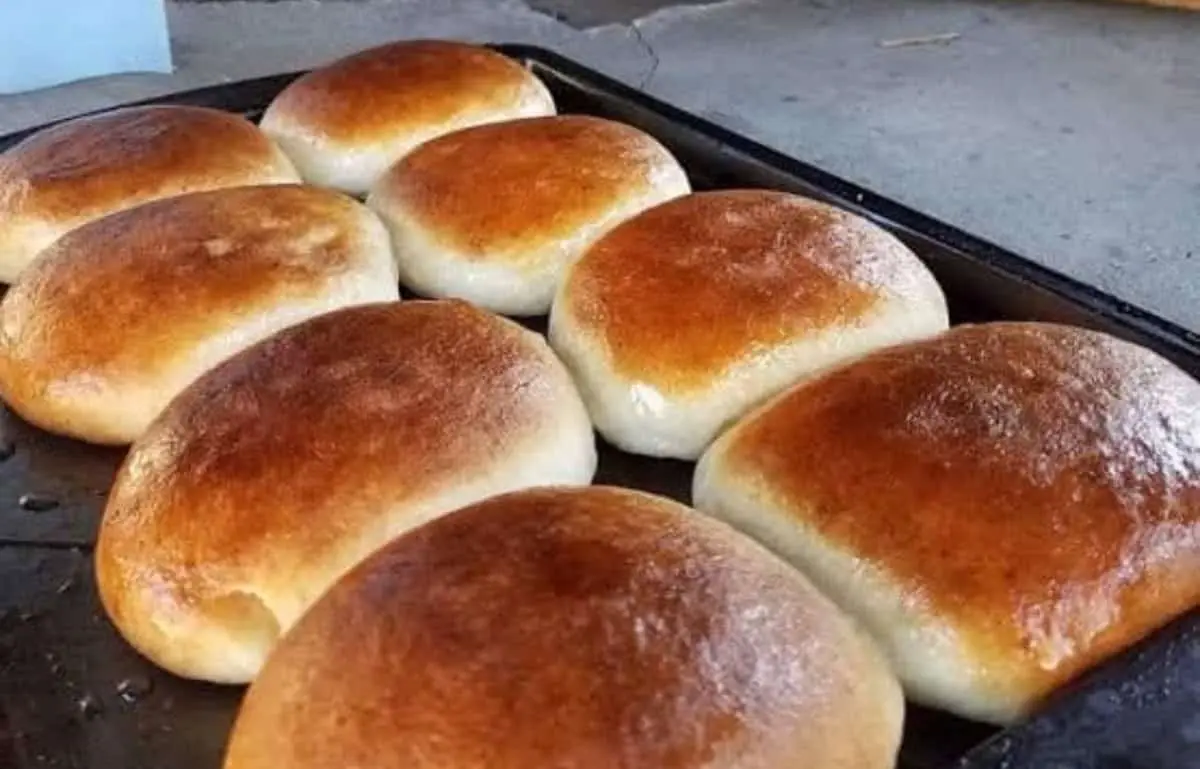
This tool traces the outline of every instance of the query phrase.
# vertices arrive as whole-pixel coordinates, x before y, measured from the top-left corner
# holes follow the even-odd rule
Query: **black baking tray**
[[[217,769],[242,690],[181,681],[155,669],[122,642],[98,608],[92,576],[91,549],[106,492],[123,453],[47,435],[4,413],[0,437],[0,768],[69,767],[92,769]],[[1200,378],[1200,337],[1136,307],[869,191],[648,96],[552,52],[524,45],[500,45],[495,48],[527,64],[552,90],[561,111],[595,114],[632,124],[659,138],[682,161],[696,188],[763,187],[792,191],[827,201],[871,218],[900,236],[927,262],[947,293],[954,322],[1006,319],[1055,321],[1102,330],[1154,349]],[[1195,611],[1064,689],[1024,724],[1002,732],[921,708],[910,708],[900,763],[906,769],[1200,769],[1200,611]],[[688,501],[691,469],[689,464],[633,457],[603,446],[598,481],[647,489]],[[273,96],[300,72],[201,89],[142,102],[205,105],[258,117]],[[20,499],[32,493],[55,501],[53,510],[24,510]],[[33,129],[0,138],[0,151],[31,133]]]

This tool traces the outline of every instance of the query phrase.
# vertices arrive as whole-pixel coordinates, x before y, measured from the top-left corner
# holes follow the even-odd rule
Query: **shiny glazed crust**
[[[342,306],[399,299],[395,268],[386,231],[369,209],[340,194],[304,186],[272,185],[194,193],[138,206],[83,225],[58,240],[26,270],[0,303],[0,395],[24,418],[48,430],[100,443],[126,443],[136,438],[174,395],[218,362],[289,325]]]
[[[567,375],[540,336],[461,302],[411,302],[356,307],[332,312],[282,332],[225,362],[183,392],[133,447],[110,493],[97,544],[96,563],[101,601],[125,639],[157,663],[180,675],[226,682],[250,681],[274,642],[341,573],[391,537],[448,510],[500,492],[546,483],[589,483],[595,468],[594,440],[586,414]]]
[[[472,128],[433,140],[404,157],[379,180],[368,200],[392,231],[403,282],[425,295],[460,297],[503,313],[523,315],[546,313],[563,272],[594,239],[616,224],[650,206],[688,192],[687,177],[673,156],[651,136],[629,126],[594,117],[572,115],[529,119]]]
[[[1028,323],[959,326],[939,338],[885,350],[792,390],[733,429],[708,451],[696,472],[696,506],[734,523],[792,560],[875,633],[891,653],[912,697],[965,715],[1004,723],[1019,717],[1061,683],[1200,602],[1200,385],[1154,353],[1103,335],[1070,327]]]
[[[231,739],[224,769],[252,769],[384,765],[418,769],[553,766],[605,769],[624,766],[843,769],[890,769],[894,764],[904,709],[898,685],[875,651],[836,609],[793,570],[733,530],[668,500],[624,489],[593,487],[584,489],[538,489],[497,497],[442,518],[389,544],[341,580],[286,637],[246,696]]]
[[[282,152],[254,125],[238,115],[207,108],[179,106],[152,106],[121,109],[60,124],[35,134],[0,155],[0,280],[11,282],[34,257],[60,235],[85,222],[137,204],[182,193],[242,185],[296,182],[300,178]]]
[[[302,76],[285,88],[273,101],[263,122],[277,126],[288,122],[322,136],[326,141],[346,146],[385,141],[401,131],[420,132],[428,126],[450,122],[464,112],[486,112],[498,110],[544,92],[544,86],[517,62],[481,46],[447,41],[425,40],[391,43],[347,56]]]
[[[554,103],[546,87],[519,63],[481,46],[438,40],[401,41],[369,49],[338,60],[302,76],[282,91],[267,108],[261,128],[281,143],[308,181],[362,194],[387,166],[421,143],[450,132],[475,125],[518,118],[554,114]]]
[[[885,230],[858,216],[800,196],[763,189],[694,193],[659,205],[615,227],[591,247],[569,270],[555,299],[550,325],[550,341],[576,375],[598,428],[613,442],[631,451],[693,460],[724,426],[767,397],[806,376],[875,348],[936,334],[948,325],[944,296],[930,272],[906,246]]]

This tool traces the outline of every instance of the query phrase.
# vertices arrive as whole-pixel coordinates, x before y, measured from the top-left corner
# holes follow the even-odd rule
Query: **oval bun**
[[[796,572],[735,531],[663,498],[621,489],[593,487],[580,489],[537,489],[496,497],[455,513],[395,540],[339,581],[284,640],[242,702],[224,769],[312,768],[336,766],[471,767],[632,767],[780,769],[892,769],[904,714],[899,687],[879,655],[835,608]]]
[[[546,314],[565,269],[597,238],[614,225],[650,206],[689,192],[688,179],[676,160],[656,139],[630,126],[594,117],[572,115],[513,121],[460,131],[425,144],[398,162],[376,185],[367,201],[391,229],[403,283],[424,296],[462,298],[502,314],[525,316]]]
[[[734,523],[792,561],[880,639],[913,699],[977,719],[1006,723],[1025,715],[1056,687],[1200,602],[1200,384],[1150,351],[1089,330],[1032,323],[1000,323],[956,328],[939,337],[878,352],[790,391],[719,439],[703,458],[696,473],[694,496],[698,508]]]
[[[270,104],[261,123],[262,129],[280,143],[308,182],[363,195],[391,164],[417,146],[442,134],[479,124],[552,114],[556,111],[549,91],[535,76],[514,60],[479,45],[435,40],[417,40],[392,43],[353,54],[304,75],[285,88]]]
[[[346,196],[312,187],[272,185],[193,193],[143,205],[88,223],[59,239],[29,267],[0,303],[0,395],[19,415],[45,429],[97,443],[124,444],[138,437],[176,394],[215,364],[281,329],[330,310],[349,305],[399,300],[396,272],[387,233],[372,212]]]
[[[878,348],[939,333],[948,326],[946,303],[938,284],[923,263],[894,236],[863,218],[804,197],[765,189],[695,193],[657,206],[621,224],[597,241],[567,272],[553,306],[549,330],[551,343],[575,375],[597,428],[612,443],[630,452],[694,460],[722,429],[763,400],[803,378]]]
[[[459,302],[412,301],[340,309],[285,330],[219,365],[177,397],[132,448],[113,486],[100,528],[96,552],[97,583],[103,605],[123,637],[150,659],[180,676],[241,684],[253,678],[275,641],[337,577],[387,540],[440,514],[494,494],[535,485],[590,483],[596,465],[595,442],[585,411],[564,369],[538,334]]]
[[[150,106],[126,108],[65,122],[32,135],[0,155],[0,281],[11,283],[39,252],[64,233],[88,221],[145,202],[190,192],[245,185],[299,182],[298,174],[284,155],[256,126],[238,115],[213,109],[185,106]]]

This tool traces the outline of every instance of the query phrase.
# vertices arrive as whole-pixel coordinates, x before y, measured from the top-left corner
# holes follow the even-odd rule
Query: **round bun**
[[[97,443],[119,444],[133,441],[181,390],[220,361],[290,325],[339,307],[399,299],[396,271],[386,230],[366,207],[338,193],[294,185],[270,185],[195,193],[146,204],[86,224],[55,241],[22,275],[0,304],[0,394],[19,415],[45,429]]]
[[[261,123],[263,130],[279,142],[308,182],[362,195],[391,164],[417,146],[442,134],[479,124],[552,114],[556,111],[550,93],[537,78],[517,62],[481,46],[447,41],[421,40],[392,43],[351,55],[304,75],[285,88],[269,106]]]
[[[374,189],[368,201],[390,227],[404,284],[426,296],[462,298],[503,314],[528,316],[547,313],[565,268],[595,239],[619,222],[651,206],[688,192],[688,178],[672,155],[652,137],[632,127],[594,117],[564,116],[530,119],[468,129],[427,143],[393,166]]]
[[[113,486],[100,528],[95,558],[99,593],[107,613],[125,638],[152,661],[180,676],[237,684],[251,680],[278,637],[345,571],[392,537],[443,513],[494,494],[535,485],[590,483],[596,464],[594,438],[583,407],[564,369],[538,334],[460,302],[413,302],[362,306],[334,311],[279,333],[216,367],[177,397],[132,448]]]
[[[596,427],[611,442],[629,452],[694,460],[724,427],[764,399],[801,379],[879,347],[934,335],[948,326],[946,303],[939,286],[921,261],[896,238],[863,218],[787,192],[739,190],[691,194],[651,209],[615,228],[593,245],[568,272],[552,307],[550,342],[575,375]]]
[[[703,458],[696,473],[694,496],[698,508],[732,522],[792,561],[876,636],[891,657],[912,698],[969,717],[1005,724],[1027,713],[1057,686],[1200,602],[1200,384],[1146,349],[1086,330],[1027,322],[958,327],[938,338],[882,351],[790,391],[719,439]]]
[[[445,517],[389,544],[339,582],[281,643],[243,702],[230,742],[224,769],[315,769],[333,766],[456,767],[753,767],[757,769],[892,769],[904,716],[900,688],[880,656],[802,576],[738,533],[665,499],[618,488],[538,489],[497,497]]]
[[[296,182],[300,179],[283,153],[254,125],[238,115],[207,108],[176,106],[152,106],[120,109],[63,123],[36,133],[0,155],[0,281],[11,283],[39,252],[64,233],[88,221],[145,202],[184,193],[232,186]]]

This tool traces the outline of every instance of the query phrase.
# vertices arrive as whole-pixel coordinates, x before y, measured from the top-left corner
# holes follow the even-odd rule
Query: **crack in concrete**
[[[642,26],[646,26],[652,23],[663,24],[686,20],[690,20],[729,10],[736,7],[758,5],[763,0],[712,0],[708,2],[692,2],[678,3],[658,8],[630,22]]]
[[[639,22],[635,20],[628,25],[631,32],[639,44],[650,58],[650,67],[640,80],[638,89],[645,92],[658,71],[661,64],[661,60],[654,47],[642,32]]]
[[[596,2],[592,0],[527,0],[527,4],[531,9],[548,15],[581,31],[586,31],[595,27],[621,25],[627,25],[640,18],[644,18],[667,8],[685,5],[705,5],[710,0],[607,0],[607,2]]]
[[[625,0],[614,5],[632,5],[632,14],[608,14],[598,17],[586,3],[579,15],[568,7],[577,3],[566,0],[520,0],[521,4],[530,11],[549,18],[579,31],[590,32],[618,27],[629,29],[637,25],[686,18],[724,9],[741,4],[751,4],[756,0],[684,0],[680,2],[655,2],[644,0]]]
[[[724,10],[730,6],[751,3],[755,0],[638,0],[624,0],[605,5],[603,13],[597,15],[598,7],[583,0],[506,0],[496,5],[518,12],[525,12],[594,38],[607,33],[626,34],[644,52],[647,62],[635,86],[645,92],[659,73],[662,62],[652,37],[674,22],[694,19],[707,13]],[[316,6],[326,3],[331,5],[368,6],[419,5],[422,0],[171,0],[172,4],[221,6],[294,4]]]
[[[649,12],[625,22],[611,22],[599,24],[591,24],[581,23],[567,11],[559,7],[548,7],[548,3],[535,0],[523,0],[522,4],[531,12],[548,18],[590,36],[617,29],[624,31],[631,35],[650,61],[649,65],[638,81],[637,88],[644,91],[656,75],[662,61],[652,43],[647,39],[640,26],[642,22],[676,6],[652,8]]]
[[[640,10],[644,8],[646,12],[627,21],[617,21],[601,24],[587,24],[563,7],[563,0],[520,0],[522,5],[530,11],[588,35],[595,35],[606,31],[621,30],[632,36],[648,58],[649,65],[637,84],[639,90],[646,91],[658,73],[661,66],[661,59],[646,29],[653,24],[658,32],[673,22],[693,19],[711,13],[725,11],[732,7],[755,4],[758,0],[715,0],[707,2],[700,0],[661,4],[636,1],[631,3]]]

